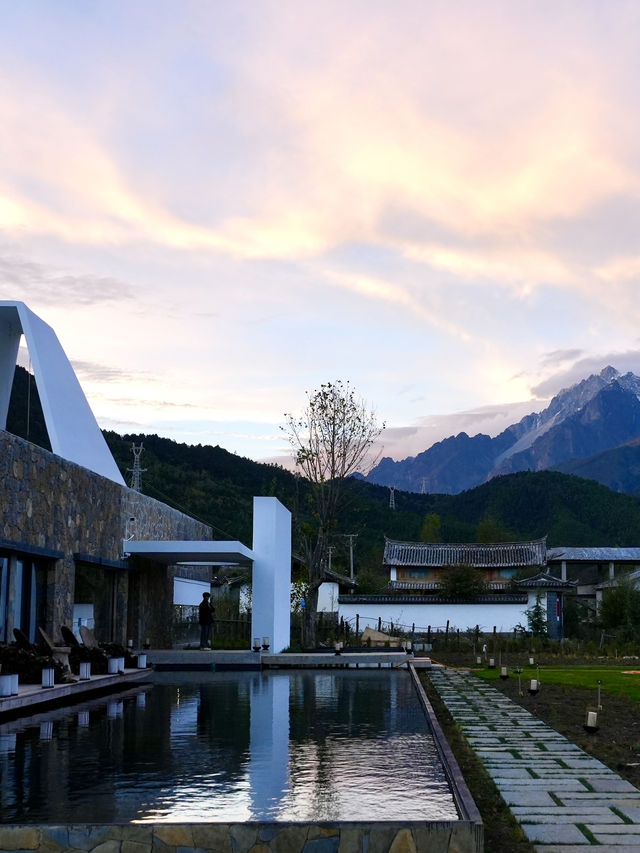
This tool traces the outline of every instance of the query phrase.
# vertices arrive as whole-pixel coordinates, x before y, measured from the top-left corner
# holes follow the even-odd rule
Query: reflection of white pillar
[[[289,674],[258,675],[251,683],[250,728],[250,753],[249,776],[251,820],[274,820],[277,816],[279,806],[288,790],[289,732]]]
[[[291,513],[274,497],[254,497],[253,540],[254,561],[252,587],[252,637],[270,637],[270,652],[278,653],[290,645],[290,594],[291,572]]]

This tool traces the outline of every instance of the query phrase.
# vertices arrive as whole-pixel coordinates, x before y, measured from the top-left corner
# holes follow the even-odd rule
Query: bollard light
[[[108,660],[108,674],[118,674],[118,658],[110,657]]]
[[[535,660],[534,662],[534,657],[529,657],[529,666],[534,666]]]
[[[585,720],[583,727],[587,733],[594,733],[599,730],[598,719],[598,712],[594,709],[589,709],[589,707],[586,711]]]
[[[411,641],[406,642],[406,648],[405,650],[407,655],[411,655],[413,654]]]
[[[476,658],[476,663],[477,665],[481,665],[482,661],[481,655],[480,657],[479,654]]]
[[[336,655],[340,655],[343,647],[343,643],[340,641],[336,641],[335,643],[334,650],[335,648],[334,654]]]
[[[270,639],[267,635],[262,638],[262,650],[264,651],[268,651],[270,647]]]
[[[45,667],[42,671],[42,688],[54,688],[54,668]]]
[[[488,668],[493,669],[495,668],[495,660],[494,658],[489,658],[488,667]]]
[[[508,678],[508,670],[506,666],[502,666],[501,669],[500,677],[503,681],[504,680]]]
[[[91,661],[87,662],[80,662],[79,669],[79,677],[81,681],[85,681],[90,680],[91,674]]]
[[[143,653],[139,653],[137,657],[137,669],[146,669],[147,665],[147,655]]]
[[[260,652],[261,648],[261,644],[260,639],[259,637],[254,637],[253,640],[253,644],[252,648],[255,653]]]
[[[530,679],[530,686],[528,691],[530,695],[536,695],[539,691],[539,681],[536,679]]]
[[[2,674],[0,677],[0,697],[4,698],[12,695],[12,676],[9,674]]]

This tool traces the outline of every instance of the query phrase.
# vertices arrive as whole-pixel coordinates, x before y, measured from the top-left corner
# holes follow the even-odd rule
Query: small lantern
[[[147,654],[141,653],[137,655],[137,669],[146,669],[147,665]]]
[[[535,664],[535,662],[534,657],[529,657],[529,666],[534,666]]]
[[[503,681],[504,680],[508,679],[508,670],[507,666],[502,666],[501,669],[500,677]]]
[[[91,661],[85,662],[80,662],[79,669],[79,680],[84,681],[90,680],[91,676]]]
[[[42,671],[42,688],[54,688],[54,676],[55,672],[53,667],[45,667]]]
[[[343,644],[339,641],[335,641],[335,649],[334,654],[336,655],[340,655]]]
[[[482,659],[480,655],[479,654],[476,658],[476,663],[477,665],[481,665],[482,661]]]
[[[143,648],[146,650],[150,649],[150,639],[148,638],[146,638],[144,644],[143,643]]]
[[[490,669],[494,669],[495,667],[495,659],[493,658],[489,658],[488,667]]]
[[[253,640],[253,644],[252,648],[255,653],[256,651],[256,653],[261,651],[261,645],[260,638],[258,637],[254,637]]]
[[[270,647],[270,639],[267,635],[262,638],[262,650],[264,651],[268,651]]]
[[[585,717],[585,721],[583,725],[584,730],[591,734],[596,732],[599,728],[598,721],[598,710],[591,708],[587,708]]]
[[[108,674],[118,674],[118,660],[120,659],[111,656],[108,660]]]
[[[128,639],[127,641],[127,645],[128,649],[132,649],[133,647],[133,641],[132,639]]]
[[[411,641],[407,641],[405,650],[407,655],[412,655],[412,645]]]
[[[2,674],[0,677],[0,697],[8,697],[12,695],[12,676],[9,674]]]
[[[536,695],[539,691],[539,681],[536,679],[530,679],[530,686],[528,691],[530,695]]]

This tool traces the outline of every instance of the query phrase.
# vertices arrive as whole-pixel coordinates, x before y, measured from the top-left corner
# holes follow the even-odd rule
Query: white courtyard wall
[[[457,629],[463,631],[478,625],[481,631],[487,633],[493,631],[494,625],[498,632],[511,632],[518,625],[527,626],[526,603],[518,604],[427,604],[383,603],[379,604],[365,603],[339,603],[339,617],[354,626],[357,613],[359,617],[359,627],[361,631],[368,625],[376,629],[380,617],[387,628],[391,622],[401,630],[411,630],[413,623],[416,631],[426,631],[429,625],[432,631],[444,630],[448,619],[450,631]]]

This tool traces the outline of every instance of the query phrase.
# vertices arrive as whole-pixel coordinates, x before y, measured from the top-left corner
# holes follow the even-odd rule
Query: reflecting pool
[[[457,814],[446,778],[410,676],[405,672],[372,670],[290,671],[263,673],[155,673],[152,687],[0,725],[0,818],[3,823],[74,823],[163,822],[456,820]]]

